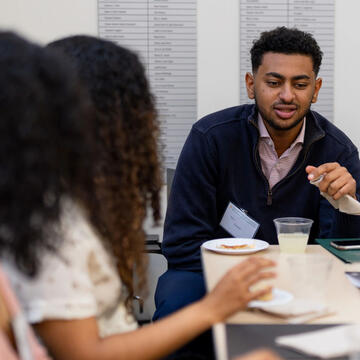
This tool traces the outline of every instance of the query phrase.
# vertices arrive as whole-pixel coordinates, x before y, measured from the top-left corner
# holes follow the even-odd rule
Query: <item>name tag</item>
[[[244,210],[240,209],[230,202],[224,214],[220,224],[225,230],[233,236],[237,238],[253,238],[255,235],[259,227],[259,223],[258,223],[247,215]]]

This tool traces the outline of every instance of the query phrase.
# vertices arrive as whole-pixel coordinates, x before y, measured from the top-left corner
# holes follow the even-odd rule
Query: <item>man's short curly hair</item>
[[[59,205],[61,196],[69,191],[73,192],[82,186],[79,176],[85,172],[90,145],[86,145],[89,104],[72,65],[64,58],[60,58],[51,51],[31,43],[11,32],[0,32],[0,209],[0,254],[5,257],[11,256],[20,270],[29,275],[35,275],[39,267],[43,250],[54,249],[60,240],[43,232],[49,223],[57,221],[59,214]]]
[[[262,63],[263,55],[269,52],[285,54],[298,54],[310,56],[312,58],[313,66],[313,71],[317,77],[320,67],[323,53],[316,41],[310,33],[304,32],[295,28],[278,27],[270,31],[262,32],[260,38],[254,41],[253,45],[250,51],[251,55],[252,70],[254,74]]]

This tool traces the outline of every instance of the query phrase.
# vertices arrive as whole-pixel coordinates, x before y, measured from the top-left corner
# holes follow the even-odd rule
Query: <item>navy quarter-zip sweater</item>
[[[229,201],[248,212],[249,216],[261,224],[254,238],[265,240],[271,244],[277,244],[276,231],[272,219],[279,217],[293,216],[309,218],[314,220],[310,237],[310,244],[317,237],[325,238],[340,237],[360,237],[360,217],[344,214],[335,209],[321,196],[317,187],[309,184],[305,170],[306,165],[318,166],[324,163],[337,162],[342,166],[346,167],[357,183],[357,191],[359,195],[360,179],[360,163],[357,149],[345,134],[318,113],[311,111],[306,115],[307,121],[303,148],[289,174],[270,190],[268,182],[262,171],[258,151],[258,140],[257,113],[254,105],[244,105],[230,108],[208,115],[194,124],[181,153],[173,181],[164,227],[163,252],[168,261],[169,269],[196,271],[201,271],[200,245],[207,240],[231,236],[219,224]]]

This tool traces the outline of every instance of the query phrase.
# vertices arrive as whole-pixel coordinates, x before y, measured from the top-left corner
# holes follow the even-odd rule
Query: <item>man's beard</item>
[[[256,96],[255,97],[255,105],[263,120],[265,122],[272,128],[279,131],[287,131],[292,129],[298,125],[304,118],[310,109],[311,105],[310,101],[309,105],[303,113],[292,123],[288,126],[286,127],[282,127],[280,126],[272,119],[263,114],[259,107],[257,103]],[[286,104],[289,105],[291,104]]]

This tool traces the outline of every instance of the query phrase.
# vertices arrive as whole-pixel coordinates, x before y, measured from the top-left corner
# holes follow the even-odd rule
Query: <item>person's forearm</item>
[[[250,258],[238,264],[228,271],[225,275],[217,284],[213,290],[201,300],[193,304],[162,320],[141,329],[136,332],[123,335],[124,345],[122,349],[121,357],[111,357],[111,348],[116,346],[116,341],[115,337],[104,341],[104,346],[110,353],[102,353],[109,356],[98,356],[102,359],[155,359],[160,358],[172,352],[209,328],[214,324],[224,320],[237,311],[245,308],[247,303],[252,300],[269,292],[270,288],[265,288],[255,291],[249,290],[254,284],[263,279],[272,278],[276,275],[272,272],[260,271],[276,264],[271,261],[261,258]],[[146,347],[145,354],[142,346]],[[227,299],[226,303],[223,299]]]
[[[206,303],[203,301],[199,301],[185,308],[166,318],[132,332],[114,336],[102,340],[98,348],[98,359],[106,360],[133,359],[158,359],[176,350],[206,330],[210,328],[214,321],[212,314],[206,311]]]
[[[268,292],[269,288],[256,291],[250,290],[253,285],[261,280],[274,277],[275,273],[262,270],[275,265],[272,261],[259,257],[252,257],[236,265],[226,273],[211,292],[202,299],[164,319],[135,331],[111,336],[103,339],[99,339],[97,325],[95,317],[76,320],[47,320],[35,326],[54,357],[59,360],[115,360],[124,359],[128,360],[135,359],[147,360],[161,358],[177,349],[209,328],[214,324],[224,320],[237,311],[244,309],[249,301],[256,299]]]
[[[159,359],[171,353],[209,328],[216,320],[208,300],[200,300],[168,317],[134,331],[115,335],[100,339],[98,335],[98,329],[94,318],[67,321],[61,320],[48,321],[35,325],[36,329],[51,353],[57,360],[132,360],[142,360]]]

